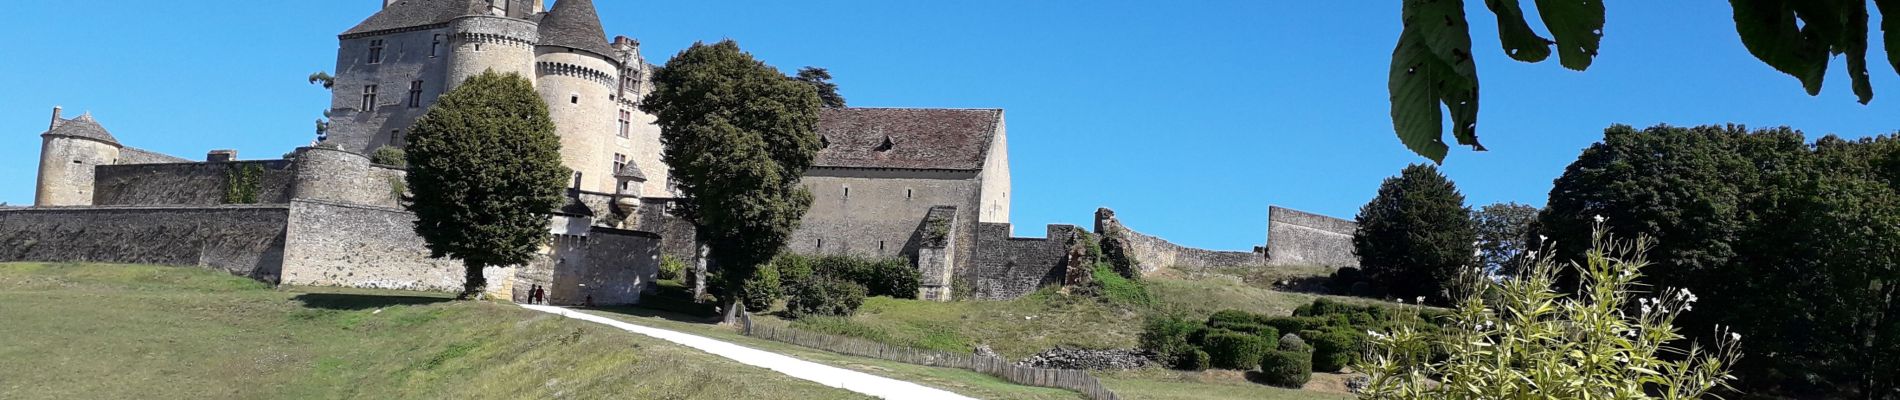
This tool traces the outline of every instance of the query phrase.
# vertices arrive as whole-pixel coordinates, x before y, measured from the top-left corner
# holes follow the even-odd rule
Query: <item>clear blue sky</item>
[[[1263,243],[1269,203],[1348,218],[1373,194],[1382,179],[1421,159],[1404,150],[1392,135],[1386,89],[1388,59],[1399,29],[1398,5],[1389,1],[850,1],[662,1],[598,0],[609,34],[636,37],[657,64],[693,42],[732,38],[760,58],[787,71],[806,65],[828,67],[853,106],[996,107],[1007,109],[1018,235],[1040,235],[1044,223],[1088,224],[1095,207],[1113,207],[1129,226],[1188,245],[1241,250]],[[271,158],[312,140],[311,123],[327,105],[327,94],[303,81],[309,72],[334,69],[336,35],[376,11],[382,0],[337,0],[324,2],[64,0],[14,2],[0,24],[0,181],[0,201],[26,205],[32,200],[39,140],[53,105],[64,105],[70,116],[89,110],[126,144],[196,159],[212,148],[237,148],[243,158]],[[1612,1],[1601,55],[1588,72],[1510,61],[1497,49],[1494,20],[1479,1],[1467,1],[1483,86],[1480,134],[1490,153],[1454,150],[1445,168],[1474,206],[1503,200],[1543,205],[1552,179],[1610,124],[1793,126],[1817,137],[1828,132],[1856,138],[1900,130],[1900,80],[1886,63],[1876,36],[1870,61],[1876,98],[1870,107],[1855,103],[1839,59],[1821,96],[1808,97],[1795,81],[1750,57],[1736,37],[1727,4],[1715,1]]]

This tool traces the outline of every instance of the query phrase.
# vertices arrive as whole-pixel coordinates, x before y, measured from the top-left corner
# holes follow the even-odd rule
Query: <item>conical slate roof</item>
[[[592,0],[559,0],[539,22],[540,45],[568,47],[593,52],[612,61],[614,52],[608,42],[598,14]]]
[[[629,178],[636,181],[644,182],[648,180],[637,164],[632,160],[628,160],[628,161],[615,176]]]
[[[57,126],[43,134],[43,136],[64,136],[91,139],[111,144],[117,146],[122,146],[112,135],[95,120],[88,113],[72,119],[62,121]]]

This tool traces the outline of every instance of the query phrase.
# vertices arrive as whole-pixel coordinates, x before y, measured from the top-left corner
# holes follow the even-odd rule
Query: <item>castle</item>
[[[667,211],[680,194],[671,186],[654,118],[638,108],[655,67],[641,55],[639,42],[621,35],[608,40],[592,0],[559,0],[548,9],[542,0],[384,0],[383,9],[340,34],[328,128],[317,144],[276,160],[238,160],[234,151],[219,150],[195,161],[125,146],[89,114],[67,119],[57,107],[43,141],[35,208],[0,210],[0,260],[107,261],[201,265],[276,283],[440,290],[460,288],[459,262],[428,258],[404,205],[403,169],[374,163],[366,156],[383,147],[401,147],[408,127],[442,94],[472,75],[491,70],[528,77],[547,105],[561,143],[561,162],[573,171],[569,205],[555,211],[543,256],[527,265],[488,270],[491,294],[525,300],[527,286],[546,286],[554,303],[631,303],[649,287],[662,255],[705,265],[692,225]],[[789,252],[907,258],[921,271],[920,298],[1012,298],[1061,281],[1063,263],[1080,227],[1052,224],[1043,238],[1010,238],[1010,172],[1004,111],[997,109],[843,108],[822,110],[818,130],[822,147],[803,181],[816,199],[788,245]],[[1269,223],[1276,240],[1252,252],[1216,252],[1182,247],[1123,228],[1110,212],[1097,213],[1096,230],[1122,232],[1136,247],[1129,250],[1146,268],[1287,263],[1350,264],[1350,222],[1275,208]]]

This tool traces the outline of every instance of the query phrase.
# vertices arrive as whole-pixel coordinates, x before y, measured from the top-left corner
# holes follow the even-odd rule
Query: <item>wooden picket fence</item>
[[[1073,390],[1082,393],[1092,400],[1118,400],[1118,396],[1084,370],[1050,369],[1016,366],[1000,358],[970,354],[960,354],[893,346],[866,340],[798,330],[781,324],[750,321],[747,317],[742,322],[744,335],[850,355],[875,358],[917,365],[964,369],[992,375],[1016,384]]]

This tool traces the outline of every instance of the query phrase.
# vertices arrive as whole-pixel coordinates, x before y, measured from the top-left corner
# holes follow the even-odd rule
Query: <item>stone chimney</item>
[[[51,120],[48,131],[58,128],[63,121],[62,116],[63,109],[59,106],[54,106],[52,113]]]
[[[230,149],[220,149],[209,151],[206,158],[206,162],[227,162],[236,161],[237,157],[237,151]]]

